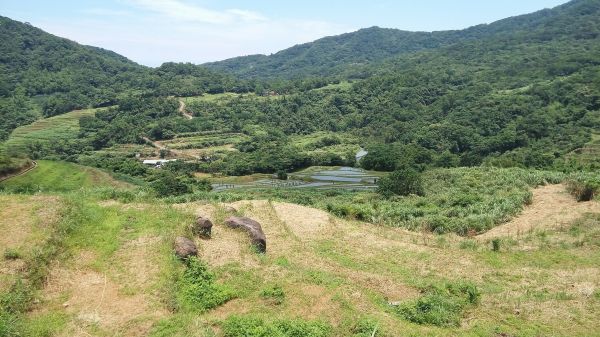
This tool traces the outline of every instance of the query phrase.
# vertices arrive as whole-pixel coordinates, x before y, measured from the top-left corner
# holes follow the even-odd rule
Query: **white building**
[[[145,165],[160,167],[166,163],[176,161],[176,159],[168,160],[162,159],[158,159],[160,160],[144,160],[143,163]]]

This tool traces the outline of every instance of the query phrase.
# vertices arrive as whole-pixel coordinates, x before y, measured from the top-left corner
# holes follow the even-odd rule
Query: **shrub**
[[[431,286],[421,290],[424,294],[421,298],[402,304],[396,308],[396,312],[401,316],[407,320],[418,324],[427,325],[432,325],[445,327],[452,326],[459,326],[462,311],[469,306],[477,304],[479,300],[480,294],[476,286],[469,283],[448,283],[441,286]]]
[[[207,266],[196,257],[192,257],[187,260],[187,267],[176,283],[178,304],[182,307],[196,311],[203,312],[217,307],[233,298],[233,292],[227,287],[216,283],[215,276],[208,270]]]
[[[394,195],[406,196],[411,194],[420,195],[424,195],[424,190],[422,184],[421,174],[412,168],[402,168],[393,172],[387,176],[380,179],[378,183],[378,192],[385,197],[388,198]]]
[[[280,180],[288,180],[288,175],[285,171],[281,171],[281,170],[277,172],[277,178]]]
[[[159,171],[156,175],[150,186],[156,191],[159,196],[169,196],[185,194],[191,192],[191,188],[186,182],[186,177],[181,176],[177,176],[171,172],[165,171]]]

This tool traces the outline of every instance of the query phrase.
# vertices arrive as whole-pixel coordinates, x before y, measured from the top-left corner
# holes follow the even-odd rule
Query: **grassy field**
[[[42,161],[37,162],[37,167],[25,175],[19,176],[0,183],[0,190],[31,193],[40,192],[65,192],[88,188],[103,187],[128,188],[131,185],[116,180],[107,173],[97,169],[64,162]]]
[[[9,138],[5,143],[6,148],[10,151],[12,149],[17,152],[21,151],[26,147],[28,143],[35,142],[54,142],[62,140],[75,139],[79,131],[79,119],[84,116],[91,116],[95,113],[96,109],[83,110],[73,111],[68,113],[53,117],[39,120],[31,124],[17,128],[11,134]]]
[[[471,336],[594,336],[600,329],[600,226],[600,209],[597,202],[576,203],[580,209],[557,226],[549,226],[556,218],[533,218],[556,207],[545,200],[572,200],[561,185],[550,185],[534,190],[530,211],[522,216],[535,226],[518,235],[460,237],[453,234],[438,235],[373,224],[367,219],[353,220],[310,207],[275,201],[276,195],[256,191],[256,200],[230,202],[228,194],[213,194],[215,201],[172,203],[145,197],[124,203],[97,192],[76,190],[61,194],[22,195],[0,194],[0,227],[11,232],[9,250],[3,253],[3,267],[19,265],[0,289],[0,336],[217,336],[221,337],[312,336]],[[476,171],[438,170],[427,179],[446,182],[437,191],[441,198],[451,198],[463,187],[487,201],[474,208],[481,212],[503,200],[519,196],[551,175],[547,173],[505,170],[471,169]],[[194,239],[200,250],[199,259],[184,263],[173,257],[172,242],[176,234],[191,237],[189,226],[199,214],[214,222],[212,239]],[[224,219],[231,214],[225,206],[235,207],[237,213],[260,221],[267,238],[267,254],[256,254],[245,234],[225,227]],[[328,202],[367,198],[369,193],[304,194]],[[63,174],[62,189],[86,182],[78,175]],[[568,205],[554,215],[572,211],[576,206]],[[425,206],[409,197],[406,205]],[[449,199],[445,210],[453,210]],[[430,199],[436,189],[428,189]]]

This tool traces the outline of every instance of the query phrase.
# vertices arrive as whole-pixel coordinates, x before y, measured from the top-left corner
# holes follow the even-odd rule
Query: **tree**
[[[378,192],[385,197],[388,198],[394,195],[406,196],[411,194],[420,195],[424,194],[421,175],[418,171],[412,168],[407,167],[405,168],[401,168],[391,173],[387,176],[382,178],[378,181]]]

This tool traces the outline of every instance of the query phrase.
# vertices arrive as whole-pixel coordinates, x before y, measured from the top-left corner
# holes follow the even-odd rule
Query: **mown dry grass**
[[[249,315],[269,321],[280,319],[321,320],[332,327],[332,336],[350,336],[357,321],[367,319],[377,325],[377,336],[453,336],[459,335],[474,336],[589,336],[600,330],[596,317],[600,311],[600,213],[579,212],[559,226],[542,226],[554,216],[546,214],[541,225],[512,238],[501,238],[500,251],[492,251],[489,240],[464,238],[451,234],[441,236],[337,218],[323,211],[303,206],[266,200],[242,201],[229,204],[198,202],[171,206],[157,202],[130,204],[87,201],[81,227],[67,240],[71,257],[55,264],[41,296],[41,301],[30,315],[32,322],[54,314],[62,319],[55,332],[61,336],[168,336],[221,336],[224,321],[234,315]],[[197,215],[206,216],[214,222],[212,239],[196,239],[202,259],[216,275],[218,282],[233,290],[235,298],[218,307],[203,313],[176,309],[172,304],[170,273],[183,265],[171,258],[171,241],[174,236],[188,233],[187,227]],[[419,298],[424,287],[447,282],[467,281],[476,285],[481,293],[481,302],[463,312],[460,326],[444,328],[410,323],[395,313],[387,303],[402,303]],[[223,222],[231,213],[227,206],[235,207],[237,213],[259,220],[267,237],[267,252],[264,256],[254,252],[245,233],[224,227]],[[280,289],[283,294],[278,302],[264,296],[267,289]],[[534,193],[532,209],[537,206],[539,190]],[[579,204],[594,211],[597,203]],[[564,193],[557,188],[553,197],[562,198]],[[523,219],[535,220],[526,210]],[[541,187],[543,193],[551,194],[547,187]]]
[[[52,196],[22,196],[0,195],[0,255],[0,292],[4,291],[14,283],[15,279],[26,267],[26,260],[31,254],[33,249],[47,239],[53,225],[58,219],[61,207],[60,198]],[[9,258],[7,252],[13,252],[14,257]]]

